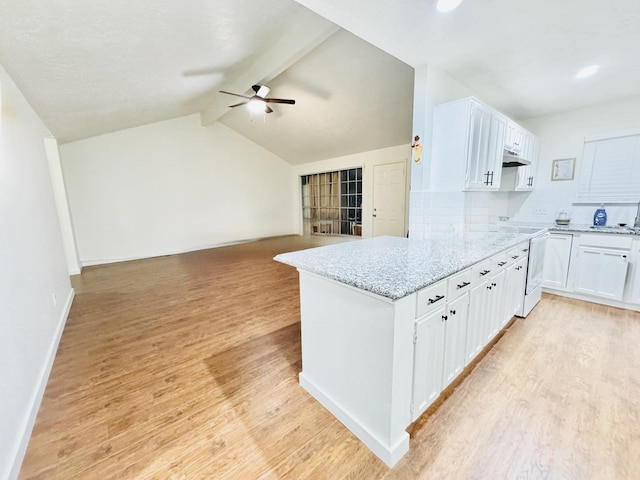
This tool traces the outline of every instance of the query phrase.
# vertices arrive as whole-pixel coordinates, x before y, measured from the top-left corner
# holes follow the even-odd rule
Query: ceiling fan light
[[[436,7],[441,12],[448,12],[453,10],[459,6],[462,0],[438,0]]]
[[[254,98],[248,102],[248,106],[251,112],[254,113],[265,113],[266,111],[266,102]]]
[[[591,76],[597,73],[600,67],[599,65],[590,65],[580,70],[575,76],[575,77],[579,79],[583,79]]]

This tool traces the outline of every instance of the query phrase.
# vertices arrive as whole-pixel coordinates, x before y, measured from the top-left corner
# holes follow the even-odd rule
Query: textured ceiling
[[[640,2],[636,0],[535,0],[464,0],[459,9],[443,16],[434,9],[435,0],[380,0],[364,3],[360,0],[225,0],[161,1],[0,0],[0,61],[60,143],[201,111],[205,126],[219,119],[239,132],[294,163],[404,143],[410,133],[411,99],[410,69],[346,33],[337,31],[337,25],[411,66],[433,64],[477,92],[482,99],[516,119],[530,117],[640,95],[640,64],[634,60],[640,37]],[[297,106],[281,106],[263,123],[248,121],[246,111],[226,112],[230,98],[216,92],[221,89],[246,92],[252,83],[265,82],[273,88],[273,95],[296,98]],[[600,74],[580,82],[572,77],[578,69],[593,62],[602,65]]]
[[[410,142],[412,127],[413,69],[405,64],[345,31],[340,31],[268,84],[272,89],[269,96],[296,99],[296,105],[273,105],[274,113],[252,117],[247,108],[234,108],[220,119],[223,123],[293,164],[301,163],[381,148]],[[237,98],[221,95],[227,104],[236,104]]]
[[[200,112],[205,126],[222,118],[226,124],[252,140],[293,163],[314,160],[396,145],[410,141],[413,73],[411,68],[362,40],[339,30],[335,25],[292,0],[270,0],[266,3],[247,0],[202,0],[185,2],[140,0],[135,2],[120,0],[81,2],[77,0],[57,0],[48,4],[40,0],[0,0],[0,62],[61,144],[126,128]],[[222,89],[244,94],[253,83],[267,82],[275,94],[294,97],[299,104],[286,109],[279,106],[266,123],[251,122],[246,109],[230,112],[227,107],[234,99],[217,92]],[[375,112],[375,103],[385,106],[385,112]]]

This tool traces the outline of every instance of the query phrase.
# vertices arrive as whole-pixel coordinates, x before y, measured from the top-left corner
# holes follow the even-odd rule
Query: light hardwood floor
[[[309,246],[309,242],[296,236],[185,254],[88,268],[73,279],[76,295],[21,472],[21,479],[338,479],[640,479],[640,314],[547,295],[526,320],[517,320],[442,404],[413,425],[410,452],[390,470],[296,383],[301,366],[298,285],[296,269],[271,261],[275,254]]]

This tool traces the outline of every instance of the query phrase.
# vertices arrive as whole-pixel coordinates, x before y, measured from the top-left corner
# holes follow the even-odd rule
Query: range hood
[[[527,166],[531,164],[531,161],[524,159],[520,157],[519,153],[506,149],[505,148],[503,155],[503,160],[502,167],[512,167]]]

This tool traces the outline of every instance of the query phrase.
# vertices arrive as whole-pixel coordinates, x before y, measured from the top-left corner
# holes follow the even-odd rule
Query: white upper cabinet
[[[525,144],[525,139],[526,135],[525,131],[521,126],[510,120],[506,124],[506,130],[504,146],[505,149],[519,154],[523,151]]]
[[[518,191],[529,191],[533,190],[535,182],[535,175],[537,163],[539,144],[539,142],[536,136],[529,132],[525,131],[523,150],[521,156],[525,159],[531,161],[530,165],[519,167],[517,169],[517,176],[515,190]]]
[[[433,152],[431,166],[431,190],[438,191],[482,190],[489,191],[498,190],[500,186],[504,140],[507,118],[473,98],[467,98],[436,107],[434,119]]]

